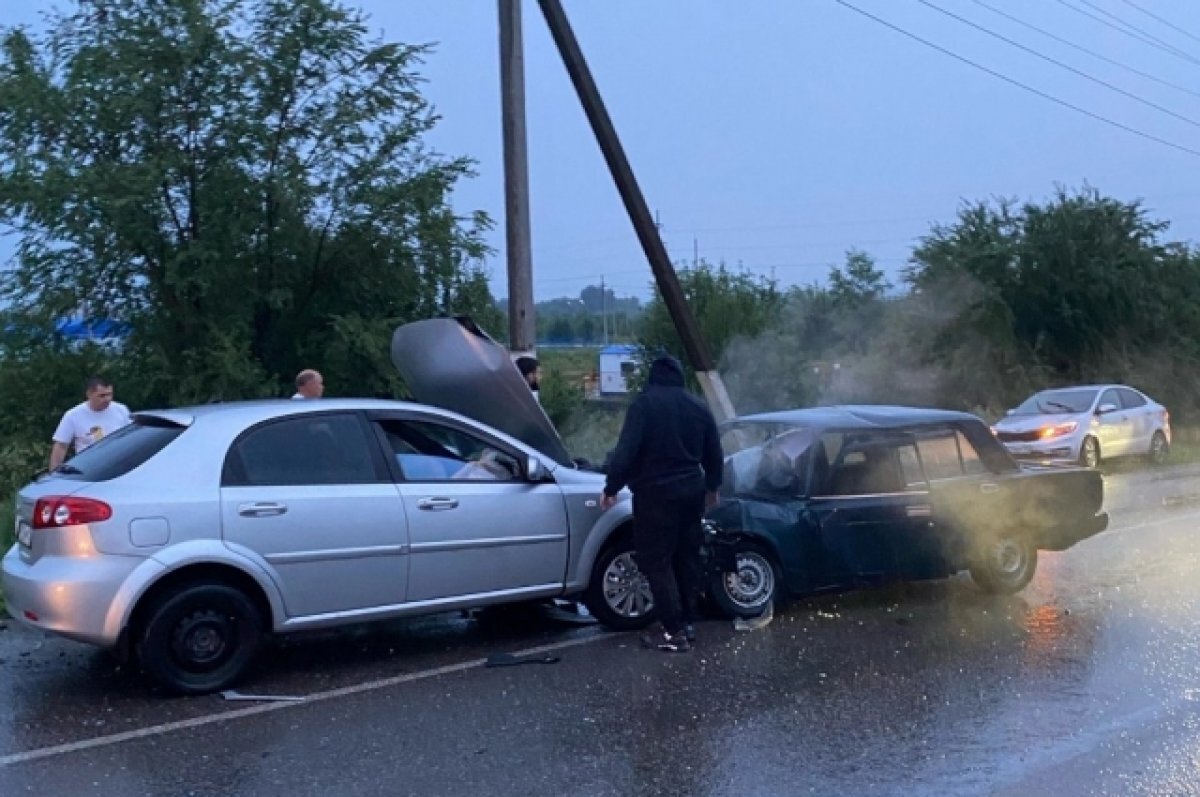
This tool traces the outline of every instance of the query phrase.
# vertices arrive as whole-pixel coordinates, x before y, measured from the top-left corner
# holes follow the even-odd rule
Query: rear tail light
[[[112,509],[108,504],[94,499],[66,496],[47,496],[37,500],[34,509],[32,524],[33,529],[44,529],[104,521],[112,518]]]

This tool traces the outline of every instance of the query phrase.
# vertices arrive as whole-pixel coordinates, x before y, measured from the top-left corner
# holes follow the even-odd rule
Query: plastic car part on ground
[[[736,631],[751,631],[763,629],[773,621],[773,602],[768,602],[764,610],[759,616],[751,618],[736,618],[733,622],[733,626]]]

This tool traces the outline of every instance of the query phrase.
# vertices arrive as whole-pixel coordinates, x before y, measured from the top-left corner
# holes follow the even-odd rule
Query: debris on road
[[[306,698],[299,696],[269,695],[251,695],[243,694],[235,690],[227,690],[220,693],[222,698],[228,701],[271,702],[302,702]]]
[[[773,603],[768,603],[762,614],[753,618],[736,618],[733,623],[733,626],[736,631],[752,631],[764,628],[772,622],[773,618]]]
[[[513,666],[524,664],[551,664],[561,661],[561,657],[550,654],[545,654],[530,656],[518,657],[510,653],[496,653],[486,658],[484,666],[490,668],[496,667]]]

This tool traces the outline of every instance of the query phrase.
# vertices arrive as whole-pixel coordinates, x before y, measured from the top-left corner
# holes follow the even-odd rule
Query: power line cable
[[[921,4],[935,11],[1041,59],[1149,107],[1171,116],[1200,129],[1200,122],[1155,103],[1088,73],[1040,52],[939,6],[929,0],[916,0]]]
[[[982,0],[971,0],[978,5],[1002,17],[1060,43],[1098,59],[1144,78],[1195,97],[1200,98],[1200,93],[1184,86],[1166,80],[1090,49],[1010,14],[987,3]]]
[[[1129,22],[1122,17],[1109,11],[1098,5],[1092,0],[1077,0],[1083,5],[1091,8],[1106,17],[1110,18],[1119,25],[1143,36],[1166,50],[1177,54],[1197,63],[1200,62],[1185,51],[1145,30]]]
[[[1163,25],[1195,41],[1200,42],[1200,37],[1195,35],[1175,24],[1152,12],[1131,0],[1121,0],[1127,5],[1154,19]]]
[[[1143,131],[1088,110],[1010,77],[912,33],[905,29],[872,14],[844,0],[833,1],[853,11],[924,45],[1010,84],[1088,117],[1137,136],[1200,158],[1200,150],[1176,143]]]
[[[1195,65],[1200,65],[1200,61],[1175,47],[1164,43],[1154,37],[1143,32],[1107,12],[1102,12],[1125,25],[1124,27],[1080,7],[1063,0],[1056,0],[1059,4],[1139,41]],[[1098,10],[1104,11],[1095,6],[1090,6]],[[1080,0],[1086,4],[1087,0]]]

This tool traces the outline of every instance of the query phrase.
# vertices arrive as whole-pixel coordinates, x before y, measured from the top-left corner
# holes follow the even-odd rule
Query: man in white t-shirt
[[[78,454],[104,437],[130,423],[130,414],[127,406],[113,401],[114,390],[110,381],[102,377],[91,377],[86,384],[86,401],[68,410],[63,416],[53,436],[53,443],[49,463],[50,470],[54,470],[65,461],[70,446]]]

